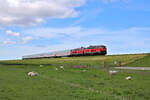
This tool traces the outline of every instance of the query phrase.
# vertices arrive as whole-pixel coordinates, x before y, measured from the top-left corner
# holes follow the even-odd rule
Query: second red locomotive
[[[86,48],[83,47],[71,50],[70,53],[71,56],[76,56],[89,55],[103,55],[107,54],[107,50],[106,46],[102,45],[97,45],[99,46],[90,46]]]

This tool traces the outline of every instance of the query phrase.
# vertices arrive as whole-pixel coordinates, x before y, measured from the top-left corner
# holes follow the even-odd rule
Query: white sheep
[[[63,70],[64,70],[64,66],[60,66],[60,69]]]
[[[37,76],[39,74],[37,72],[31,71],[33,72],[29,72],[28,75],[29,76]]]
[[[128,80],[131,80],[132,78],[133,77],[129,76],[124,79]]]
[[[115,74],[119,72],[117,71],[113,70],[115,71],[110,70],[109,73],[111,75],[115,75]]]
[[[43,67],[43,65],[40,65],[40,67]]]
[[[84,72],[86,72],[85,68],[83,71]]]
[[[119,63],[116,61],[114,61],[115,66],[117,64]]]

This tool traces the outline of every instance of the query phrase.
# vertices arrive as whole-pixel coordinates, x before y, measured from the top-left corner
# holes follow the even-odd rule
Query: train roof
[[[71,50],[77,50],[88,49],[92,49],[102,47],[106,48],[106,46],[104,45],[91,45],[87,47],[83,47],[74,49]]]
[[[61,50],[63,51],[58,51],[52,52],[42,53],[30,55],[26,55],[22,57],[24,58],[30,58],[41,57],[45,57],[49,55],[55,55],[60,54],[67,53],[71,50]]]

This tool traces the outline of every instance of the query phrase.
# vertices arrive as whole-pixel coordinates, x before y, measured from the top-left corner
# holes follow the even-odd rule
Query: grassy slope
[[[117,75],[110,77],[107,70],[99,68],[97,69],[91,68],[93,69],[87,69],[87,71],[83,73],[83,69],[71,68],[66,66],[86,65],[93,66],[104,66],[104,60],[108,66],[118,66],[113,64],[114,61],[121,61],[123,65],[135,66],[140,65],[146,66],[150,65],[149,61],[150,57],[148,54],[137,54],[135,55],[126,55],[104,56],[96,56],[82,57],[60,58],[45,59],[23,60],[0,61],[0,100],[123,100],[122,97],[127,98],[124,100],[148,100],[150,97],[150,86],[149,71],[136,72],[126,71],[127,72],[120,71]],[[30,71],[35,71],[39,73],[39,76],[35,77],[30,77],[26,74]],[[59,70],[57,71],[54,69],[60,65],[65,65],[65,71],[61,71]],[[133,80],[127,82],[124,78],[128,76],[132,76]],[[45,66],[42,68],[40,68],[39,64],[43,64]]]
[[[141,67],[150,67],[150,55],[146,56],[144,58],[136,60],[135,61],[128,64],[126,65],[128,66]]]
[[[41,59],[25,60],[20,60],[4,61],[0,61],[0,64],[17,65],[37,65],[41,64],[50,65],[65,65],[69,66],[80,65],[97,66],[104,66],[104,61],[107,67],[108,66],[120,66],[120,61],[121,63],[121,65],[125,65],[129,63],[133,62],[139,59],[141,59],[147,56],[149,54],[132,54],[128,55],[116,55],[100,56],[92,56],[80,57],[76,57],[60,58],[55,58],[45,59]],[[119,62],[116,64],[114,64],[114,60],[115,61]]]
[[[83,72],[83,69],[71,68],[65,68],[65,71],[57,70],[56,72],[55,67],[56,66],[45,65],[45,66],[41,68],[37,65],[0,65],[0,100],[123,100],[122,97],[127,98],[124,100],[148,100],[150,97],[150,85],[149,72],[145,71],[143,72],[134,73],[128,72],[121,72],[114,76],[110,77],[107,70],[87,69],[86,72]],[[26,76],[29,71],[35,71],[39,73],[39,76],[33,77]],[[124,78],[128,76],[132,76],[133,80],[128,81]]]

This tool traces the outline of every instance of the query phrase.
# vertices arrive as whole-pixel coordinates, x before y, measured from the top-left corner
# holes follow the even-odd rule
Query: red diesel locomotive
[[[80,56],[95,55],[106,55],[107,54],[107,50],[106,46],[102,45],[98,45],[96,46],[90,46],[86,48],[83,47],[75,49],[69,50],[58,51],[56,52],[44,53],[31,55],[23,56],[22,59],[35,59],[44,58],[48,58],[63,57],[67,57],[76,56]]]
[[[71,50],[70,52],[70,56],[76,56],[89,55],[103,55],[107,54],[107,50],[106,46],[102,45],[97,45],[99,46],[90,46],[86,48],[83,47]]]

